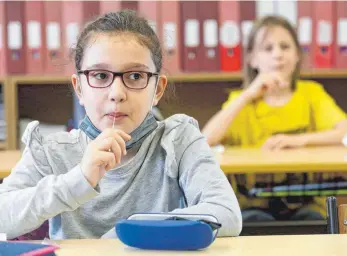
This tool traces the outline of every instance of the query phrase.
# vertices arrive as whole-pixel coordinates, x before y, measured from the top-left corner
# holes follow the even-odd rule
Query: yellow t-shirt
[[[344,111],[337,105],[332,97],[326,92],[321,84],[313,81],[299,80],[296,85],[296,88],[291,98],[285,105],[278,107],[269,106],[264,100],[260,99],[250,104],[246,105],[234,119],[223,140],[223,144],[244,147],[261,147],[266,140],[273,135],[278,134],[292,134],[307,133],[332,129],[338,123],[346,118]],[[258,199],[247,199],[238,193],[241,208],[256,207],[267,207],[268,200]],[[246,186],[250,188],[254,186],[256,180],[260,179],[269,181],[269,177],[261,175],[247,175],[247,179],[242,182],[246,182]],[[223,104],[223,108],[227,107],[230,103],[241,94],[241,89],[230,93],[229,99]],[[317,198],[318,206],[317,210],[325,215],[325,198],[321,199]],[[273,181],[278,182],[283,181],[287,175],[283,174],[276,174]]]

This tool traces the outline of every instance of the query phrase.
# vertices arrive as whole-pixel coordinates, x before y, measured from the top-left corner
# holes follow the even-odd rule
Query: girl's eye
[[[264,50],[268,52],[271,52],[272,48],[272,46],[270,45],[268,45],[264,47]]]
[[[132,72],[134,73],[130,73],[128,76],[129,79],[136,80],[143,79],[144,77],[145,76],[141,73],[137,72]]]
[[[93,78],[100,79],[98,80],[103,80],[108,78],[108,74],[103,72],[96,72],[91,74]]]
[[[283,49],[287,49],[290,48],[289,44],[281,44],[281,48]]]

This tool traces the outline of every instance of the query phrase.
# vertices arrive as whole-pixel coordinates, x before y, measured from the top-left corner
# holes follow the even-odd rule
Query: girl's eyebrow
[[[147,70],[151,69],[146,65],[141,63],[128,63],[124,65],[120,70],[124,70],[136,68],[147,69]],[[112,66],[106,63],[98,63],[87,67],[86,69],[112,69]]]
[[[123,69],[137,68],[141,68],[149,70],[149,67],[146,65],[142,63],[126,63],[128,64],[124,65]]]
[[[96,63],[98,64],[94,64],[90,66],[87,66],[86,70],[93,69],[108,69],[112,67],[106,63]]]

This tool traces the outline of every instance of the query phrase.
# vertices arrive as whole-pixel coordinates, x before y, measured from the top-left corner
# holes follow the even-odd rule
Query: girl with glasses
[[[67,132],[54,134],[44,137],[40,134],[38,121],[29,124],[23,137],[26,147],[21,159],[0,187],[0,230],[12,238],[31,231],[40,226],[45,220],[49,220],[49,231],[51,239],[90,238],[99,238],[114,228],[116,222],[138,212],[164,212],[192,214],[210,214],[215,216],[222,225],[218,235],[238,236],[241,230],[241,212],[234,193],[194,119],[182,114],[172,116],[163,121],[157,122],[150,109],[158,104],[167,86],[167,78],[161,74],[162,62],[161,47],[158,38],[145,19],[137,16],[134,12],[125,10],[115,13],[108,13],[87,24],[78,39],[74,57],[76,73],[72,75],[72,84],[81,104],[86,109],[86,116],[78,129]]]

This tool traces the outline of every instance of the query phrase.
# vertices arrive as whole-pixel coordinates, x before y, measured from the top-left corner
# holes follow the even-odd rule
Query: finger
[[[111,145],[111,150],[114,154],[116,158],[116,164],[119,165],[121,161],[122,151],[122,150],[120,146],[116,140],[113,140],[112,147]]]
[[[279,88],[280,87],[284,87],[288,86],[288,81],[283,78],[283,75],[278,73],[274,73],[273,75],[276,80],[276,82]]]
[[[97,139],[99,140],[95,141],[96,149],[99,151],[109,151],[109,150],[112,146],[112,144],[114,140],[114,138],[110,137],[106,138],[105,138],[101,140],[102,139]]]
[[[109,129],[106,129],[96,138],[102,140],[109,137],[116,138],[114,137],[120,136],[126,141],[130,140],[131,138],[132,137],[123,131],[118,129],[107,128]]]
[[[274,142],[273,143],[274,139],[273,138],[269,138],[263,145],[262,148],[265,150],[269,150],[271,149]]]
[[[114,136],[118,135],[122,137],[124,139],[122,140],[129,141],[131,138],[131,136],[123,131],[118,129],[116,130],[113,129],[113,132],[117,132],[116,133]]]
[[[283,141],[279,141],[278,143],[274,145],[272,150],[274,151],[278,151],[284,148],[285,147],[285,143]]]
[[[281,138],[279,137],[274,137],[269,144],[268,147],[269,150],[275,150],[278,144],[281,143]]]
[[[115,168],[116,164],[116,160],[115,155],[111,152],[99,151],[97,155],[98,159],[99,157],[99,162],[101,166],[103,166],[106,171],[110,171],[108,170]]]
[[[279,90],[280,86],[279,88],[279,81],[274,77],[270,77],[270,79],[269,77],[265,83],[265,86],[267,90],[271,92],[276,92],[274,91]]]
[[[127,154],[126,149],[126,144],[123,138],[119,136],[117,136],[116,138],[115,136],[115,141],[117,142],[121,149],[122,155],[126,155]]]
[[[281,90],[282,87],[283,89],[283,83],[284,83],[282,79],[281,78],[277,76],[273,76],[272,81],[272,87],[273,91],[276,91],[274,92]]]
[[[278,151],[289,147],[289,145],[287,141],[283,139],[281,140],[275,145],[274,149],[276,152],[276,150]]]

